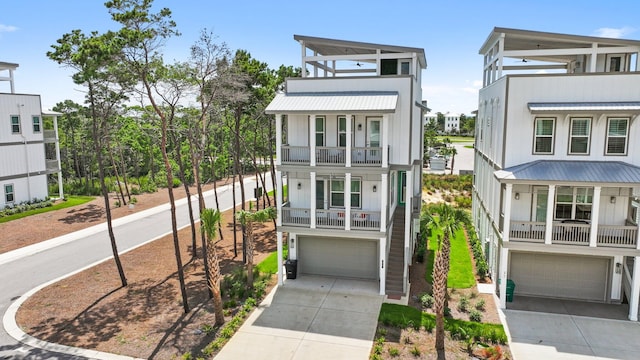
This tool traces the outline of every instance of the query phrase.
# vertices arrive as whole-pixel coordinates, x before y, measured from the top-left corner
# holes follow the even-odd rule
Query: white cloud
[[[12,32],[17,30],[18,28],[14,26],[8,25],[0,24],[0,33],[5,32]]]
[[[604,28],[600,28],[595,31],[595,35],[599,37],[614,38],[622,38],[636,31],[633,27],[611,28]]]

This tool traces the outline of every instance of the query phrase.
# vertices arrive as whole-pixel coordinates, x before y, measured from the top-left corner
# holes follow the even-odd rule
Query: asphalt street
[[[4,254],[0,254],[0,314],[4,315],[11,304],[34,288],[112,257],[110,244],[105,223],[79,232]],[[116,220],[114,230],[119,252],[122,253],[171,232],[171,218],[168,204]],[[46,351],[25,345],[10,336],[3,327],[0,332],[0,359],[88,359],[84,357]],[[231,184],[217,189],[221,209],[231,208],[233,203]],[[189,224],[188,208],[186,199],[177,200],[177,219],[178,227],[183,227]],[[256,185],[255,177],[245,178],[245,190],[251,195]],[[216,207],[213,190],[204,194],[206,207]],[[193,207],[197,220],[197,198],[193,197]],[[236,182],[236,202],[240,202],[239,186]],[[268,192],[270,190],[271,178],[267,175]],[[6,318],[4,322],[6,328]]]

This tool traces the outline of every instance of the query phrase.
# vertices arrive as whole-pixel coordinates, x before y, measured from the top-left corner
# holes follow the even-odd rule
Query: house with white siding
[[[285,91],[277,95],[266,109],[266,114],[275,114],[276,124],[277,237],[278,257],[282,261],[283,242],[287,241],[289,258],[297,261],[297,276],[314,275],[367,279],[377,283],[380,294],[398,298],[407,295],[409,290],[408,272],[419,226],[424,113],[428,110],[422,101],[421,85],[422,71],[427,67],[424,49],[293,35],[302,48],[302,77],[286,79]],[[282,268],[278,275],[279,283],[284,284]]]
[[[476,128],[473,203],[473,217],[479,236],[484,242],[491,275],[499,285],[500,307],[507,307],[507,285],[509,279],[515,283],[515,301],[521,296],[561,298],[616,304],[629,302],[629,319],[637,322],[640,291],[640,237],[638,213],[640,192],[640,125],[640,41],[561,34],[501,28],[494,28],[479,52],[484,58],[483,87],[480,91]]]
[[[0,86],[6,85],[6,89],[0,87],[0,209],[26,202],[31,202],[35,200],[43,200],[48,197],[48,178],[50,174],[58,174],[57,180],[59,188],[59,196],[63,197],[57,126],[57,117],[61,114],[53,112],[42,112],[40,95],[20,94],[15,93],[14,73],[19,64],[0,62]]]

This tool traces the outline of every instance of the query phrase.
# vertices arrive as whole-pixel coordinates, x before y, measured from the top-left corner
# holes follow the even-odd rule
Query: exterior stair
[[[389,254],[387,264],[386,285],[385,283],[386,294],[392,296],[404,296],[405,294],[403,289],[404,261],[404,248],[405,218],[405,207],[397,207],[393,217],[393,226]]]

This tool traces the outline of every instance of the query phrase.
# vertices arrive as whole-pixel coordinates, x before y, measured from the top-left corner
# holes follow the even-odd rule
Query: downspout
[[[31,200],[30,177],[30,173],[28,153],[28,143],[27,138],[24,136],[22,126],[21,129],[20,136],[22,137],[24,145],[25,157],[26,170],[27,182],[28,202],[32,201]],[[22,124],[21,108],[24,107],[24,104],[18,104],[18,114],[19,120]]]

